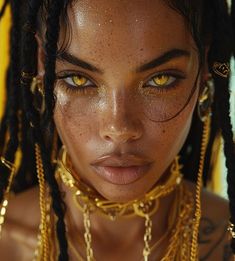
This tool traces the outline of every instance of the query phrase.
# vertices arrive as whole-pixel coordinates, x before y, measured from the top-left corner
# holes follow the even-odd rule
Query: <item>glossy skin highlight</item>
[[[123,0],[80,0],[75,2],[73,9],[69,9],[69,17],[72,27],[72,42],[68,51],[78,58],[93,65],[83,69],[58,59],[56,71],[58,77],[65,73],[83,74],[96,84],[80,92],[73,90],[66,83],[71,83],[71,78],[56,81],[55,92],[57,99],[54,118],[58,132],[69,153],[78,177],[82,178],[104,196],[111,200],[127,201],[143,195],[158,181],[167,174],[168,168],[182,146],[187,136],[198,96],[198,91],[206,77],[203,72],[196,81],[198,71],[198,59],[195,45],[181,16],[173,11],[160,0],[137,0],[133,1]],[[39,188],[35,187],[12,198],[7,211],[0,246],[1,260],[32,260],[37,246],[38,230],[41,218],[39,204]],[[92,245],[96,260],[129,261],[141,260],[143,247],[144,219],[137,216],[130,218],[119,218],[113,222],[97,212],[91,213]],[[199,258],[210,261],[219,260],[229,261],[233,259],[229,246],[229,240],[226,233],[229,216],[228,202],[202,189],[202,216],[199,237]],[[175,87],[182,89],[191,88],[196,83],[196,89],[186,107],[171,120],[163,122],[156,121],[162,111],[154,105],[159,94],[153,89],[142,90],[143,85],[154,75],[169,70],[180,72],[185,78],[179,80]],[[143,163],[143,159],[151,161],[151,168],[139,179],[125,185],[115,185],[106,181],[95,173],[90,163],[109,153],[117,155],[116,164],[128,162]],[[86,250],[84,244],[84,233],[83,214],[74,202],[74,192],[59,183],[66,207],[65,217],[68,240],[74,244],[74,249],[69,246],[69,260],[78,260],[75,249],[86,259]],[[174,201],[174,192],[161,199],[160,208],[151,218],[153,223],[152,242],[157,242],[164,235],[168,228],[167,220]],[[137,68],[172,49],[184,49],[190,54],[175,58],[160,66],[144,72],[135,72]],[[151,260],[161,260],[169,244],[170,234],[151,252]],[[44,76],[42,42],[39,38],[39,78]],[[184,186],[195,195],[195,184],[183,180]],[[167,94],[175,97],[176,89],[171,89]],[[171,106],[178,107],[178,102],[175,98]],[[100,70],[89,71],[95,67]],[[136,156],[140,156],[139,162]]]
[[[125,201],[137,198],[146,193],[162,176],[167,174],[169,167],[184,143],[190,128],[193,112],[197,101],[200,77],[198,79],[199,63],[195,44],[188,30],[183,17],[171,9],[162,1],[151,0],[147,1],[93,1],[80,1],[69,8],[69,18],[72,29],[72,38],[67,52],[93,66],[99,70],[93,71],[70,64],[64,59],[57,59],[56,72],[58,77],[62,77],[66,74],[82,74],[94,84],[81,92],[67,87],[68,79],[59,79],[55,86],[55,92],[57,99],[54,116],[56,127],[63,143],[66,147],[78,176],[93,187],[107,199],[118,201]],[[154,89],[143,88],[143,84],[147,82],[155,74],[168,71],[180,73],[185,76],[177,82],[178,88],[193,88],[196,82],[196,89],[187,105],[177,116],[166,122],[159,122],[159,109],[154,105],[156,93]],[[119,185],[108,182],[98,175],[90,164],[101,157],[111,153],[119,156],[128,155],[136,155],[151,162],[151,168],[139,179],[129,184]],[[136,69],[173,49],[185,50],[190,55],[176,57],[159,66],[143,72],[136,71]],[[175,106],[178,110],[177,99],[174,99],[171,108]],[[166,95],[174,95],[174,91],[170,89]]]

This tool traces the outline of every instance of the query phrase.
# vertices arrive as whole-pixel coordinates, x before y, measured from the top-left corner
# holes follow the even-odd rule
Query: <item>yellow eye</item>
[[[72,77],[72,82],[77,86],[79,86],[77,87],[83,86],[87,83],[88,79],[85,77],[80,75],[80,76],[78,75],[76,76],[72,76],[71,79]]]
[[[158,75],[154,77],[153,76],[153,81],[156,85],[161,86],[163,86],[168,85],[169,79],[170,81],[170,77],[171,76],[167,75],[161,74],[163,75]]]

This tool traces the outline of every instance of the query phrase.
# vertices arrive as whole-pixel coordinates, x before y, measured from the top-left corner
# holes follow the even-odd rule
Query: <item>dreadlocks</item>
[[[55,81],[55,66],[61,22],[68,4],[66,0],[28,0],[25,20],[22,15],[25,5],[25,1],[19,0],[5,0],[0,13],[1,18],[7,5],[10,4],[12,17],[11,41],[10,46],[11,52],[6,84],[7,100],[0,130],[0,154],[10,162],[14,162],[17,149],[22,150],[22,157],[20,166],[14,182],[14,190],[19,191],[36,184],[36,170],[34,164],[35,160],[33,151],[35,143],[39,145],[41,152],[46,181],[49,185],[52,198],[52,205],[57,218],[57,224],[56,228],[60,251],[59,260],[68,260],[67,244],[64,219],[65,208],[54,174],[54,168],[48,155],[52,154],[52,143],[48,141],[48,136],[52,135],[54,127],[52,118],[54,106],[53,86]],[[224,140],[224,152],[226,159],[228,190],[231,218],[231,222],[235,225],[235,154],[230,111],[230,98],[229,79],[223,78],[214,73],[212,69],[214,62],[229,63],[231,58],[235,53],[235,1],[232,1],[231,14],[230,16],[225,0],[202,1],[190,0],[168,0],[169,5],[179,12],[186,18],[197,46],[201,63],[205,62],[205,46],[210,45],[207,61],[213,78],[215,92],[212,113],[211,134],[207,150],[204,173],[204,185],[208,178],[207,173],[209,172],[212,147],[216,136],[221,132]],[[192,180],[196,180],[200,151],[200,142],[202,134],[202,125],[195,112],[192,125],[186,142],[181,151],[185,177]],[[32,80],[37,74],[37,63],[38,45],[35,35],[42,27],[41,23],[45,23],[44,51],[46,56],[45,65],[44,87],[46,108],[42,116],[34,107],[34,98],[30,90]],[[4,191],[8,185],[9,169],[1,163],[0,168],[0,196],[2,201]],[[232,239],[232,249],[235,254],[235,239]],[[46,17],[45,22],[39,19],[40,14]],[[42,132],[46,129],[46,135]]]

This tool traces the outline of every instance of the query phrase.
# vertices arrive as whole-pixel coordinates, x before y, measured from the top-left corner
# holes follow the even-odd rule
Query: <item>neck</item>
[[[144,230],[144,218],[134,215],[130,217],[119,217],[113,221],[106,216],[102,215],[99,211],[93,211],[90,215],[93,233],[99,236],[99,238],[103,238],[109,240],[110,238],[114,238],[121,243],[124,240],[131,242],[132,239],[143,238]],[[65,193],[65,201],[67,208],[66,216],[67,220],[70,220],[69,229],[69,233],[79,234],[83,236],[84,227],[83,220],[83,215],[82,211],[78,207],[74,200],[74,192],[63,184],[61,184],[61,188]],[[175,191],[166,196],[160,199],[160,204],[158,209],[151,218],[153,223],[153,238],[155,241],[163,235],[167,228],[168,213],[174,201]],[[128,235],[122,236],[124,235],[124,231],[128,231]]]

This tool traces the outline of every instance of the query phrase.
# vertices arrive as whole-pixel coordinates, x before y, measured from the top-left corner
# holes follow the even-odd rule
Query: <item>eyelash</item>
[[[166,92],[176,87],[180,81],[181,80],[187,78],[181,74],[183,73],[177,73],[167,71],[169,72],[163,72],[152,75],[143,86],[143,88],[149,88],[156,89],[156,91],[162,92]],[[67,74],[65,72],[63,76],[61,76],[57,77],[58,80],[62,80],[63,81],[62,85],[66,87],[66,91],[70,92],[79,92],[83,93],[86,92],[87,88],[95,88],[96,86],[93,82],[93,80],[90,80],[86,75],[82,74],[73,74],[75,73]],[[153,82],[154,77],[160,77],[162,76],[166,76],[171,78],[175,78],[171,83],[161,87],[156,85],[157,86],[154,86],[147,83],[152,81]],[[85,85],[80,87],[67,82],[66,83],[66,79],[68,79],[72,81],[72,77],[74,77],[77,76],[84,77],[89,82]]]

